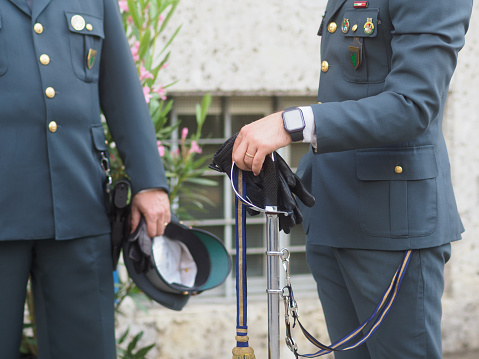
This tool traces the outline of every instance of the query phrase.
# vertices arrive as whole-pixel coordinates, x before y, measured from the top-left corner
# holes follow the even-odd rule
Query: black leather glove
[[[296,197],[300,199],[307,207],[311,207],[315,204],[315,199],[306,189],[297,175],[292,172],[290,168],[281,156],[275,152],[274,155],[275,161],[274,161],[278,174],[278,208],[291,214],[288,216],[281,214],[279,217],[279,222],[280,230],[282,230],[286,233],[290,233],[290,229],[297,224],[301,224],[303,221],[303,217],[296,201]]]
[[[129,236],[128,241],[130,243],[127,255],[132,261],[135,267],[135,271],[139,274],[144,273],[153,268],[154,268],[154,260],[152,254],[152,239],[148,236],[146,222],[142,216],[140,222],[133,233]]]
[[[264,194],[263,196],[264,175],[263,170],[257,177],[250,171],[243,171],[243,179],[246,184],[246,195],[248,200],[259,208],[264,208]],[[226,173],[231,180],[232,152],[234,144],[238,133],[231,137],[217,150],[209,167],[210,168],[219,172]],[[251,215],[256,215],[260,213],[252,208],[247,206],[247,212]]]
[[[276,173],[277,180],[273,181],[265,180],[264,169],[258,176],[254,176],[251,171],[243,171],[244,180],[246,181],[246,193],[249,200],[258,207],[264,208],[265,200],[265,192],[273,190],[270,186],[277,186],[277,205],[279,211],[283,211],[289,214],[279,214],[279,228],[286,233],[290,233],[290,229],[296,225],[302,223],[303,218],[296,201],[295,196],[297,196],[306,206],[311,207],[314,205],[315,199],[305,188],[298,177],[294,174],[281,156],[275,152],[274,155],[274,166],[270,167],[271,158],[266,156],[264,168],[273,168]],[[212,163],[209,167],[220,172],[225,172],[230,177],[232,161],[232,150],[237,134],[225,142],[218,150],[215,154]],[[247,210],[250,215],[254,215],[260,213],[247,206]]]

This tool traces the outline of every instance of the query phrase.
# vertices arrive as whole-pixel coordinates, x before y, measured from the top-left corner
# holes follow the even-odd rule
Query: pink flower
[[[161,26],[161,25],[165,19],[165,18],[164,16],[160,14],[158,18],[158,25]]]
[[[201,154],[202,152],[202,150],[198,145],[197,141],[192,141],[190,151],[188,152],[192,153],[196,153]]]
[[[188,128],[184,127],[182,130],[182,134],[181,136],[183,142],[186,138],[188,134]]]
[[[162,69],[166,69],[166,68],[170,66],[168,65],[170,64],[166,63],[162,65],[161,68]]]
[[[150,88],[148,86],[144,86],[143,88],[143,92],[145,97],[146,103],[149,103],[151,98],[152,98],[152,95],[150,95]]]
[[[120,10],[122,13],[125,12],[129,12],[128,4],[126,0],[120,0],[118,1],[120,9]]]
[[[134,61],[139,61],[139,52],[140,42],[138,41],[136,41],[131,48],[131,51]]]
[[[160,97],[162,100],[166,100],[166,96],[164,88],[160,85],[160,87],[158,88],[153,88],[153,92],[157,93]]]
[[[140,80],[144,80],[150,78],[150,79],[154,79],[153,73],[152,75],[148,70],[144,69],[146,68],[142,65],[140,67]]]
[[[165,154],[165,148],[162,144],[161,146],[161,141],[157,141],[157,145],[160,157],[163,157]]]

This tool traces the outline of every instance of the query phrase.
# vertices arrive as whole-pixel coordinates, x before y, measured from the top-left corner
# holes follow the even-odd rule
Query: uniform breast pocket
[[[78,78],[86,82],[97,82],[99,78],[100,59],[103,39],[104,39],[103,20],[95,16],[82,13],[65,12],[66,19],[69,30],[71,58],[73,70]]]
[[[341,29],[342,36],[341,63],[342,73],[345,80],[349,82],[358,83],[380,83],[384,81],[389,71],[389,64],[386,47],[384,41],[384,37],[381,31],[379,16],[379,9],[374,9],[355,9],[346,11],[342,20]]]
[[[5,42],[3,35],[2,28],[2,15],[0,12],[0,76],[4,75],[6,73],[7,69],[7,56]]]
[[[356,153],[357,175],[359,182],[359,220],[361,228],[365,234],[371,236],[391,238],[405,238],[426,236],[434,232],[438,221],[437,198],[437,182],[438,170],[433,146],[422,146],[396,149],[361,150]]]

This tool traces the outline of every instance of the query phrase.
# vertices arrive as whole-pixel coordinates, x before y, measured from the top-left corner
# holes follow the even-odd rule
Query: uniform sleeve
[[[383,91],[377,95],[354,101],[334,102],[312,105],[316,125],[318,153],[334,152],[399,143],[417,138],[427,130],[432,121],[437,118],[446,99],[451,78],[456,66],[458,52],[463,47],[472,7],[472,0],[453,1],[449,0],[424,0],[420,1],[402,0],[389,1],[389,15],[392,26],[392,34],[391,46],[392,52],[391,69],[385,80]]]
[[[113,0],[104,0],[104,25],[105,37],[102,50],[99,86],[100,94],[100,103],[112,135],[131,181],[133,193],[149,188],[157,188],[168,189],[167,181],[161,159],[157,148],[154,128],[144,96],[137,72],[125,34],[117,1]]]

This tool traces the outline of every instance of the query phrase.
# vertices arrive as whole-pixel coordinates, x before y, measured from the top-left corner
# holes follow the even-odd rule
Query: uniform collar
[[[333,1],[329,0],[326,9],[326,15],[325,22],[328,23],[329,23],[329,21],[337,12],[340,8],[347,0],[339,0]],[[33,0],[35,1],[37,0]]]
[[[27,3],[25,0],[8,0],[11,2],[27,15],[32,17],[32,19],[36,19],[39,15],[51,1],[52,0],[33,0],[33,8],[31,11]]]

